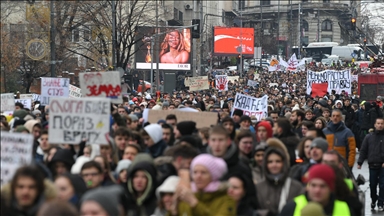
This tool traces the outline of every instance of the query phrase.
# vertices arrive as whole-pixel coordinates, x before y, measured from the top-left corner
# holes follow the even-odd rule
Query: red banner
[[[327,92],[328,87],[328,83],[312,83],[312,92],[311,97],[317,97],[315,96],[323,97]]]
[[[229,54],[240,54],[239,49],[242,46],[242,55],[254,55],[254,28],[236,28],[218,27],[214,27],[214,54],[220,54],[218,55]]]

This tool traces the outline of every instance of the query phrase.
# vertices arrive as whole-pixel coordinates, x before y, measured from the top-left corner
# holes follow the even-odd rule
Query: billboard
[[[223,27],[215,26],[214,29],[214,55],[236,55],[240,54],[239,49],[242,46],[242,55],[249,55],[254,56],[254,28],[245,28],[227,27]]]
[[[159,69],[168,70],[191,70],[191,29],[189,28],[181,29],[177,30],[176,27],[164,27],[158,28],[158,33],[165,33],[159,36],[159,44],[155,44],[153,48],[153,60],[151,57],[151,37],[156,35],[156,27],[138,27],[136,31],[136,52],[135,56],[136,62],[136,69],[151,69],[151,62],[153,62],[153,69],[156,69],[156,57],[159,56]]]

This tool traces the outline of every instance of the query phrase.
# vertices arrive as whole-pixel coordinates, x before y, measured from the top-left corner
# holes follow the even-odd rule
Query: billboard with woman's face
[[[160,43],[154,45],[153,50],[153,60],[151,54],[151,40],[156,34],[156,27],[138,27],[136,37],[136,52],[135,56],[136,60],[136,69],[151,69],[151,64],[153,61],[153,69],[156,69],[156,57],[159,56],[159,69],[168,70],[191,70],[191,29],[189,28],[177,30],[171,27],[164,27],[158,28],[158,33],[165,33],[158,36]]]

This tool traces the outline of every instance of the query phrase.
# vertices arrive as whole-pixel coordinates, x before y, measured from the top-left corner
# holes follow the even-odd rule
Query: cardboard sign
[[[234,100],[233,108],[236,109],[243,110],[243,114],[246,115],[251,116],[255,116],[258,121],[268,116],[268,96],[266,95],[260,98],[256,98],[251,96],[237,93],[235,97],[235,102]]]
[[[32,107],[32,99],[16,99],[15,98],[14,103],[19,102],[23,104],[24,108],[30,109],[31,111]]]
[[[82,97],[91,97],[106,98],[110,98],[112,103],[121,103],[124,101],[122,100],[121,83],[120,72],[116,71],[109,71],[107,72],[90,72],[80,73],[79,77],[80,85],[82,92]]]
[[[312,86],[312,92],[311,97],[317,97],[315,96],[323,97],[327,92],[328,87],[328,83],[313,83]]]
[[[73,98],[52,98],[49,105],[50,106],[49,125],[49,139],[50,143],[55,144],[65,143],[68,144],[79,144],[83,139],[87,139],[87,143],[92,144],[108,144],[107,136],[109,136],[110,118],[110,99],[104,98],[83,98],[79,99]]]
[[[220,91],[228,91],[228,76],[226,75],[216,75],[215,77],[215,81],[216,89],[218,89]]]
[[[15,108],[15,97],[13,93],[7,93],[5,94],[1,94],[1,112],[8,111],[13,111]]]
[[[230,81],[233,85],[235,83],[235,79],[237,81],[239,81],[239,76],[227,76],[228,83]]]
[[[208,76],[198,76],[196,77],[186,77],[184,81],[184,85],[190,88],[189,89],[189,90],[194,91],[209,89],[209,87]]]
[[[19,167],[24,165],[28,165],[32,163],[33,147],[34,138],[32,134],[15,133],[11,133],[2,131],[1,136],[1,156],[0,154],[1,162],[1,185],[8,183],[12,179],[14,174]]]
[[[81,96],[81,89],[73,85],[69,85],[69,97],[74,98],[81,98],[82,94]]]
[[[205,127],[209,127],[212,125],[216,125],[218,121],[218,113],[212,112],[186,112],[175,110],[149,110],[148,113],[148,122],[153,123],[157,123],[160,119],[165,119],[167,115],[172,114],[176,115],[178,122],[187,121],[192,121],[196,122],[196,127],[199,128]]]
[[[69,85],[70,79],[68,78],[58,78],[42,77],[41,84],[41,102],[40,100],[41,105],[48,105],[50,102],[50,98],[67,97],[68,97],[69,93]]]
[[[247,86],[248,85],[249,86],[253,86],[254,87],[258,86],[259,83],[256,81],[252,80],[248,80]]]
[[[338,71],[334,70],[327,70],[319,72],[316,72],[308,70],[307,75],[307,94],[310,94],[312,90],[312,83],[328,83],[328,87],[327,91],[330,92],[334,90],[338,93],[339,93],[343,90],[349,94],[351,94],[351,75],[349,70]]]
[[[33,94],[20,94],[19,100],[20,99],[29,99],[33,100],[34,98]]]

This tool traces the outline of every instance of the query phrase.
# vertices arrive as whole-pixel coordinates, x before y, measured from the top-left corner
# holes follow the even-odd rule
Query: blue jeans
[[[370,169],[370,174],[369,178],[370,184],[370,190],[372,202],[374,202],[375,203],[378,199],[378,206],[383,206],[384,202],[384,168],[379,168],[381,169]],[[379,185],[379,197],[377,194],[377,185]]]

